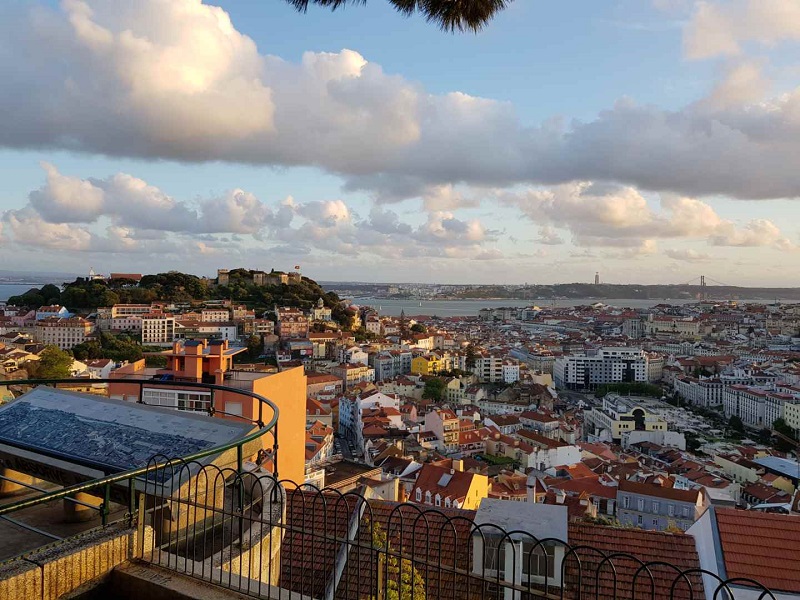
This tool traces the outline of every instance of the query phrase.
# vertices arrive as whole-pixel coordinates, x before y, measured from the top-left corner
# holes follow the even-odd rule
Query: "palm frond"
[[[406,16],[411,16],[417,12],[424,16],[428,22],[436,23],[442,30],[451,32],[460,31],[479,31],[487,24],[500,12],[508,7],[514,0],[388,0],[397,11]],[[335,10],[349,4],[366,4],[366,0],[285,0],[301,12],[305,12],[310,4],[322,6]]]

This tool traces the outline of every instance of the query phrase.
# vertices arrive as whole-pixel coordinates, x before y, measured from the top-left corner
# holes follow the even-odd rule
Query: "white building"
[[[172,343],[175,337],[175,318],[170,315],[149,314],[142,317],[142,343],[156,345],[168,345]]]
[[[504,361],[500,356],[487,355],[475,357],[475,365],[472,371],[482,382],[493,383],[498,383],[504,381],[504,371],[503,367]],[[519,377],[519,370],[517,365],[517,380]]]
[[[502,362],[502,379],[504,383],[511,384],[519,381],[520,375],[520,365],[515,361],[507,359]]]
[[[693,377],[684,376],[678,377],[674,380],[674,390],[685,400],[689,403],[696,406],[707,407],[720,406],[723,402],[723,393],[726,386],[721,379],[717,378],[698,379]]]
[[[63,350],[68,350],[79,344],[85,342],[94,329],[93,323],[80,317],[67,318],[49,317],[36,322],[34,334],[36,341],[46,345],[54,345]]]
[[[648,355],[642,349],[623,347],[607,347],[600,349],[595,356],[570,356],[560,357],[555,360],[553,374],[556,387],[571,389],[593,389],[600,385],[609,383],[648,382]]]
[[[347,348],[343,348],[340,350],[339,361],[341,363],[369,365],[369,357],[368,353],[363,351],[359,346],[352,346]]]
[[[203,309],[200,314],[200,319],[202,322],[217,323],[227,322],[231,319],[229,309]]]

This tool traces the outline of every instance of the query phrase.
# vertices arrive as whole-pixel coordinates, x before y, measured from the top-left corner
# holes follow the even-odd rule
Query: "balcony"
[[[153,457],[145,465],[59,489],[44,491],[0,506],[0,520],[42,542],[45,537],[52,541],[44,547],[19,547],[14,556],[0,557],[0,598],[18,600],[41,596],[48,588],[47,598],[138,598],[235,597],[305,599],[502,599],[619,597],[691,599],[705,597],[700,576],[680,563],[644,562],[631,555],[571,539],[540,539],[500,522],[477,518],[474,511],[428,508],[283,481],[267,469],[268,463],[247,464],[245,445],[271,433],[278,422],[277,409],[266,398],[250,395],[273,412],[264,427],[231,442],[172,459]],[[79,501],[82,510],[96,513],[99,522],[78,532],[62,526],[51,527],[40,517],[54,501],[77,500],[82,493],[101,497],[99,504]],[[278,447],[272,448],[272,460],[277,460]],[[209,386],[239,393],[237,389]]]

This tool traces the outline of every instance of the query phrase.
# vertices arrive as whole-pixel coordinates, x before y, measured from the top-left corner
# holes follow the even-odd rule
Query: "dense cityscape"
[[[26,298],[81,297],[74,288],[100,290],[115,297],[140,295],[153,276],[134,274],[91,275],[64,286],[33,288],[0,308],[0,356],[8,408],[29,410],[11,400],[31,388],[14,380],[76,378],[72,388],[126,400],[125,382],[132,376],[253,386],[285,373],[302,373],[306,404],[297,422],[304,428],[303,459],[296,475],[311,485],[436,508],[479,511],[485,499],[565,507],[568,523],[693,535],[697,544],[727,544],[725,529],[707,527],[711,506],[721,515],[736,508],[754,514],[800,515],[800,464],[795,456],[800,425],[800,304],[753,304],[703,299],[676,305],[665,303],[635,309],[604,304],[481,308],[475,315],[444,317],[406,313],[383,317],[376,306],[358,305],[325,291],[314,301],[308,294],[322,289],[296,271],[220,270],[216,279],[203,280],[195,295],[235,297],[210,300],[155,298],[149,303],[74,308],[58,304],[20,305]],[[143,388],[144,404],[211,415],[208,395]],[[236,294],[253,299],[254,293],[298,300],[259,310],[235,300]],[[225,402],[224,415],[249,416],[241,403]],[[22,438],[10,424],[5,435],[30,443],[31,427]],[[186,282],[186,274],[157,275],[163,286],[170,277]],[[109,438],[109,427],[103,426],[92,436]],[[0,417],[16,419],[20,411],[7,410]],[[37,427],[53,428],[51,422],[38,417]],[[701,552],[694,566],[706,568]],[[219,355],[216,372],[208,361]],[[190,354],[202,362],[189,367]],[[757,536],[758,518],[749,523]],[[113,437],[128,436],[122,428]]]

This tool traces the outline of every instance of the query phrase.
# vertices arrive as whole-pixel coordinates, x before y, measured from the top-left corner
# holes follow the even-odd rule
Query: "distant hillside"
[[[658,285],[570,283],[572,284],[534,285],[522,287],[489,286],[471,287],[452,293],[451,297],[467,299],[479,299],[494,298],[532,300],[556,298],[636,299],[666,300],[699,298],[702,291],[700,285]],[[783,300],[800,300],[800,288],[759,288],[724,286],[706,286],[705,293],[711,299],[725,300],[732,299],[744,299],[773,301],[777,298]]]
[[[35,307],[48,304],[61,304],[72,310],[88,310],[120,303],[149,303],[158,300],[181,303],[193,303],[202,301],[227,299],[259,311],[271,311],[275,305],[309,308],[322,298],[325,306],[331,308],[334,320],[342,324],[350,321],[336,293],[324,291],[314,280],[304,277],[299,283],[257,286],[253,283],[251,270],[235,269],[230,271],[228,285],[218,286],[215,281],[175,271],[143,276],[139,283],[123,280],[90,280],[78,277],[74,282],[65,283],[62,290],[54,285],[33,288],[24,294],[9,298],[8,303],[13,305]]]

